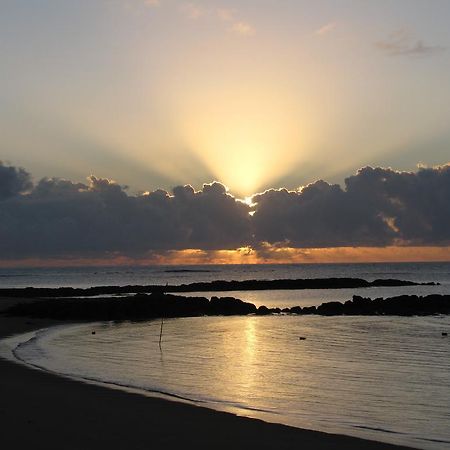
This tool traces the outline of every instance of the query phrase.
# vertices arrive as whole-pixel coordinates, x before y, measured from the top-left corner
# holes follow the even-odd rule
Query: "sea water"
[[[82,287],[113,285],[179,284],[220,280],[271,279],[347,277],[365,278],[369,281],[379,278],[394,278],[415,281],[435,281],[450,284],[450,262],[427,263],[369,263],[347,264],[269,264],[231,265],[161,266],[126,266],[106,267],[102,266],[18,268],[0,268],[0,287],[4,288],[33,286],[38,287],[59,287],[63,286]]]
[[[450,294],[450,263],[370,263],[368,264],[300,264],[260,265],[215,265],[193,266],[154,266],[47,268],[16,268],[12,269],[0,268],[0,288],[29,287],[59,287],[63,286],[82,287],[113,285],[119,286],[130,285],[177,285],[218,280],[283,279],[345,277],[361,278],[371,281],[381,278],[393,278],[418,282],[439,282],[438,286],[385,287],[354,289],[307,290],[215,292],[189,293],[181,295],[222,296],[233,296],[253,303],[257,306],[279,307],[306,306],[317,305],[325,301],[344,301],[350,299],[354,294],[373,298],[409,294],[423,295],[434,294]]]
[[[59,373],[118,386],[137,389],[146,394],[163,394],[175,399],[183,399],[218,409],[289,425],[430,449],[450,448],[450,338],[442,334],[450,331],[450,316],[408,317],[331,317],[282,315],[262,317],[205,317],[168,320],[164,322],[162,346],[158,345],[161,321],[73,325],[41,332],[14,347],[14,356],[30,364]],[[450,293],[450,263],[423,263],[419,264],[342,264],[308,265],[135,267],[122,268],[4,269],[0,271],[1,287],[48,286],[77,286],[145,284],[177,284],[220,279],[227,280],[297,278],[355,277],[367,279],[386,278],[440,282],[441,286],[295,291],[255,291],[226,293],[260,305],[275,306],[313,305],[330,300],[346,300],[355,294],[374,298],[405,294]],[[207,296],[221,293],[200,293]]]
[[[42,332],[15,347],[13,354],[22,361],[57,373],[139,390],[146,394],[156,393],[255,418],[327,432],[344,434],[427,449],[450,449],[450,339],[442,335],[443,330],[450,330],[450,316],[414,317],[390,317],[248,316],[244,317],[208,317],[175,319],[164,321],[162,343],[159,347],[160,321],[88,324],[67,326]]]

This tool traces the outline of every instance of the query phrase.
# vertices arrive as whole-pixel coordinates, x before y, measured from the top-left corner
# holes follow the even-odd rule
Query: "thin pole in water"
[[[160,329],[159,346],[161,347],[162,338],[163,330],[164,319],[165,318],[161,317],[161,325]]]

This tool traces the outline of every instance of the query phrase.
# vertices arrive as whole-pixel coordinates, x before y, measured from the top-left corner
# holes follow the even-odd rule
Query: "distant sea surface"
[[[450,293],[450,262],[448,263],[430,263],[316,264],[262,265],[216,265],[194,266],[144,266],[116,267],[18,268],[10,269],[0,268],[0,288],[29,287],[82,287],[103,286],[187,284],[197,282],[207,282],[216,280],[279,279],[346,277],[365,279],[369,281],[381,278],[393,278],[421,282],[440,282],[439,286],[390,287],[363,289],[262,291],[195,293],[188,293],[182,295],[221,296],[234,296],[253,303],[257,306],[264,305],[271,307],[284,306],[288,307],[317,305],[325,301],[346,301],[356,294],[373,298],[407,294],[427,295],[434,293],[443,294]]]
[[[152,395],[162,395],[248,416],[299,427],[344,434],[427,449],[450,449],[450,338],[442,334],[450,331],[450,316],[408,317],[346,317],[282,316],[212,317],[176,319],[164,321],[162,347],[158,346],[160,321],[86,324],[52,328],[8,343],[16,357],[33,365],[63,374],[137,390]],[[152,267],[0,270],[1,287],[48,286],[80,286],[146,284],[178,284],[198,281],[293,278],[355,277],[367,279],[394,278],[415,281],[437,281],[441,286],[302,291],[269,291],[224,293],[269,306],[317,304],[332,299],[345,300],[356,294],[372,297],[412,294],[450,293],[450,263],[425,263],[421,264],[361,264]]]

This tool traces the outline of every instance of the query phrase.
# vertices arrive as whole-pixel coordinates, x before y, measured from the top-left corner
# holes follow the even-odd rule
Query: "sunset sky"
[[[98,260],[171,262],[304,261],[450,259],[450,169],[446,165],[450,160],[450,2],[446,0],[309,1],[297,0],[133,0],[47,1],[3,0],[0,5],[0,169],[0,264],[24,261]],[[103,226],[114,232],[102,243],[96,238]],[[106,216],[87,221],[98,211],[95,201],[105,206]],[[64,199],[70,211],[63,211],[51,195]],[[63,187],[62,181],[38,183],[42,177],[67,179]],[[171,198],[175,186],[193,186]],[[149,225],[145,232],[126,221]],[[368,196],[357,200],[356,193],[365,191]],[[365,166],[380,170],[357,172]],[[122,237],[132,232],[134,241]],[[265,192],[269,188],[290,190]]]

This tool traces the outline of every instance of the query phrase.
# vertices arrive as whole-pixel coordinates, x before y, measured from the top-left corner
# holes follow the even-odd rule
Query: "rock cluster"
[[[140,294],[130,297],[96,298],[69,298],[37,300],[31,303],[24,303],[14,306],[5,312],[10,315],[14,315],[67,320],[98,320],[102,321],[117,320],[142,320],[163,317],[187,317],[209,315],[244,315],[256,313],[257,309],[254,305],[232,297],[214,297],[210,300],[204,297],[185,297],[159,293],[155,293],[150,295]]]
[[[143,320],[162,317],[186,317],[220,315],[254,315],[284,314],[307,315],[314,314],[326,316],[349,315],[395,315],[406,316],[417,315],[450,314],[450,295],[430,295],[426,296],[404,295],[384,299],[382,298],[373,299],[356,296],[344,303],[335,301],[323,303],[319,306],[280,308],[257,307],[253,304],[233,297],[212,297],[210,301],[204,297],[188,297],[159,293],[147,294],[137,294],[131,297],[42,299],[29,303],[18,304],[5,312],[10,315],[51,318],[66,320]]]
[[[334,301],[323,303],[319,306],[301,307],[297,306],[290,308],[281,309],[283,313],[302,315],[314,314],[326,316],[349,315],[397,315],[402,316],[421,315],[444,314],[450,314],[450,295],[430,295],[426,296],[406,295],[403,295],[384,299],[380,298],[372,299],[354,295],[352,299],[342,303],[343,302]]]

